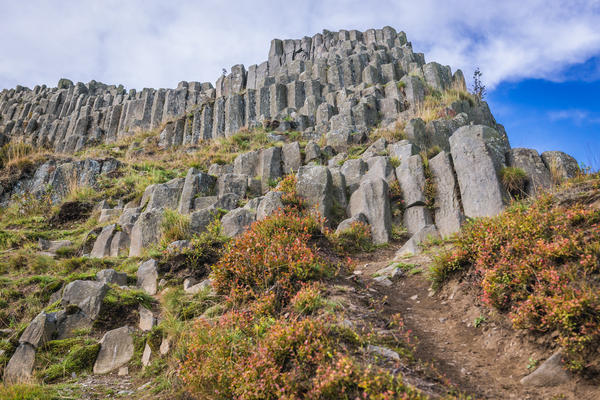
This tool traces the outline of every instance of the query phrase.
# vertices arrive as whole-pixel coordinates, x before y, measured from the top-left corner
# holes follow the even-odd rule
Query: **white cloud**
[[[569,121],[577,126],[581,126],[583,124],[600,124],[600,114],[586,110],[576,109],[568,109],[566,110],[560,110],[550,111],[546,114],[550,120],[554,122],[559,121]]]
[[[388,25],[406,32],[416,51],[425,51],[426,58],[463,69],[467,77],[477,65],[483,70],[485,82],[490,88],[505,80],[517,80],[525,78],[564,79],[566,68],[600,53],[600,0],[562,1],[521,0],[489,1],[460,0],[451,2],[429,0],[407,1],[374,0],[370,1],[312,0],[308,1],[232,0],[226,2],[215,0],[193,1],[108,0],[100,2],[81,0],[15,2],[11,0],[0,0],[3,21],[0,25],[0,88],[23,84],[29,86],[44,83],[53,85],[63,76],[86,82],[92,79],[108,83],[122,83],[129,87],[174,87],[179,80],[214,81],[222,69],[238,63],[249,65],[267,59],[270,39],[310,36],[323,30],[379,28]]]

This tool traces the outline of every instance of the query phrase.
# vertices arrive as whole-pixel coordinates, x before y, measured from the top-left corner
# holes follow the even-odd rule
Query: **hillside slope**
[[[510,147],[505,129],[495,121],[486,103],[467,91],[463,75],[414,53],[404,34],[387,27],[380,30],[324,32],[307,39],[272,41],[268,61],[247,69],[239,64],[213,84],[183,81],[177,89],[145,89],[139,92],[93,82],[85,84],[61,80],[57,87],[16,88],[0,92],[0,292],[0,398],[290,398],[545,398],[563,395],[569,398],[595,398],[597,391],[598,300],[597,295],[597,176],[585,174],[568,154]],[[552,364],[557,382],[519,380],[560,347],[567,364]]]

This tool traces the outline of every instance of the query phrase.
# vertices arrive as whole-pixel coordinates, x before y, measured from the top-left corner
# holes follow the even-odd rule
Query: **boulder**
[[[401,140],[401,141],[387,145],[387,150],[389,157],[397,159],[401,163],[407,158],[411,156],[415,155],[419,153],[419,148],[407,140]]]
[[[104,269],[96,273],[96,279],[98,282],[115,284],[119,286],[127,286],[127,273],[118,272],[113,269]]]
[[[569,376],[562,364],[562,352],[559,351],[555,353],[543,363],[534,371],[520,380],[520,383],[526,386],[535,387],[549,387],[558,385],[569,382]]]
[[[360,157],[366,160],[372,157],[381,156],[386,156],[388,155],[386,150],[387,146],[387,140],[384,138],[380,138],[370,145]]]
[[[234,161],[233,174],[245,175],[253,177],[259,173],[258,169],[259,165],[259,153],[256,151],[249,152],[238,155]]]
[[[329,168],[330,173],[332,178],[332,182],[333,188],[332,187],[333,203],[334,213],[336,217],[339,217],[338,213],[340,212],[345,214],[345,210],[348,204],[346,183],[344,175],[341,173],[340,168]]]
[[[110,221],[112,221],[118,219],[121,214],[123,210],[120,208],[116,208],[114,209],[102,209],[100,213],[100,215],[98,221],[99,224],[104,224]]]
[[[241,198],[238,194],[234,193],[227,193],[222,196],[218,197],[217,200],[211,208],[216,209],[232,210],[238,208]]]
[[[422,251],[420,244],[432,239],[438,239],[440,236],[437,229],[435,225],[431,224],[427,225],[414,234],[396,253],[396,258],[398,258],[409,255],[415,255],[421,253]]]
[[[422,159],[420,155],[412,155],[403,160],[396,170],[396,175],[401,189],[405,207],[408,208],[415,206],[423,206],[426,204],[425,187],[425,173]]]
[[[473,218],[495,216],[504,210],[504,191],[498,177],[499,169],[502,161],[498,152],[488,145],[488,136],[499,136],[496,131],[488,127],[478,126],[465,126],[457,130],[449,139],[454,167],[457,175],[465,216]],[[501,142],[498,138],[490,143]]]
[[[97,317],[100,311],[102,304],[104,298],[110,287],[103,282],[76,280],[65,286],[61,303],[64,308],[70,305],[75,305],[89,318],[93,320]]]
[[[215,203],[216,203],[218,199],[217,196],[199,196],[201,197],[196,197],[194,200],[194,204],[193,209],[197,211],[207,209],[213,207]]]
[[[571,156],[563,152],[557,151],[546,151],[541,154],[541,157],[544,163],[553,176],[552,177],[556,182],[574,177],[580,172],[580,170],[576,160]]]
[[[112,225],[105,226],[97,237],[89,257],[98,258],[106,257],[110,256],[111,248],[111,242],[116,226],[115,224],[110,224]]]
[[[298,142],[286,143],[288,144],[283,145],[282,150],[283,172],[285,174],[296,173],[299,169],[302,164],[302,161],[299,143]]]
[[[21,343],[17,348],[15,352],[4,369],[4,382],[8,384],[13,384],[31,381],[33,378],[32,373],[35,360],[35,349],[30,343]]]
[[[141,208],[137,207],[133,207],[129,208],[125,208],[122,213],[120,217],[119,216],[118,224],[122,226],[127,225],[134,225],[137,220],[138,219],[141,212]]]
[[[54,256],[58,250],[72,245],[72,242],[68,240],[51,241],[39,238],[38,245],[43,254],[51,256]]]
[[[154,296],[157,292],[158,284],[157,285],[158,273],[158,265],[157,261],[153,259],[150,259],[140,264],[137,271],[137,286],[143,289],[147,293]]]
[[[256,220],[262,220],[273,213],[280,209],[283,210],[284,206],[282,199],[283,192],[271,191],[264,196],[259,205],[256,211]]]
[[[117,369],[130,361],[134,353],[134,345],[133,338],[131,334],[131,328],[127,326],[106,332],[100,342],[100,350],[93,368],[94,374],[105,374]]]
[[[67,338],[72,337],[75,332],[82,329],[90,328],[93,322],[94,321],[81,311],[78,310],[74,312],[68,309],[69,310],[62,310],[56,313],[56,327],[57,325],[56,339],[61,340]]]
[[[229,237],[234,237],[242,233],[247,229],[250,224],[256,220],[256,213],[250,210],[243,208],[238,208],[232,211],[231,211],[224,216],[221,221],[223,232],[223,234]]]
[[[528,195],[533,195],[552,186],[552,179],[548,167],[546,166],[536,150],[523,148],[512,148],[508,154],[508,164],[512,167],[520,168],[526,173],[528,181],[525,190]]]
[[[210,279],[206,279],[198,283],[197,284],[195,280],[191,280],[188,279],[184,280],[184,292],[188,294],[196,294],[206,289],[207,288],[211,288],[212,283]]]
[[[198,194],[207,195],[212,193],[216,179],[212,176],[201,172],[194,168],[190,168],[187,173],[186,176],[179,201],[178,211],[183,214],[188,214],[193,210],[195,205],[194,200]]]
[[[246,175],[230,174],[224,174],[219,177],[217,181],[217,196],[220,197],[224,196],[225,194],[232,193],[236,194],[239,198],[243,198],[245,196],[248,184],[248,178]]]
[[[331,220],[333,201],[333,184],[331,174],[328,168],[324,166],[304,166],[299,169],[297,176],[296,190],[298,195],[305,200],[311,207],[315,207],[321,216]]]
[[[139,322],[139,329],[143,331],[150,331],[156,324],[156,319],[153,314],[152,311],[140,305],[139,310],[139,315],[140,319]]]
[[[145,204],[144,199],[149,198],[146,206],[146,211],[163,208],[177,209],[178,207],[179,199],[182,192],[185,181],[183,178],[177,178],[163,184],[157,184],[148,186],[142,198],[142,206]]]
[[[314,162],[319,163],[321,160],[321,150],[319,146],[319,145],[312,141],[310,141],[306,144],[305,148],[305,152],[304,163],[307,164],[311,162]]]
[[[355,223],[359,222],[363,223],[368,224],[368,222],[367,218],[364,214],[360,213],[359,214],[344,220],[340,223],[336,229],[335,233],[338,234],[342,233],[349,230],[352,226]]]
[[[345,162],[342,166],[340,171],[344,176],[348,191],[350,195],[359,187],[362,177],[367,173],[368,169],[368,164],[364,160],[360,159],[350,159]]]
[[[269,190],[271,183],[282,177],[282,152],[280,147],[272,147],[267,149],[263,149],[260,153],[259,175],[261,176],[263,193],[265,193]]]
[[[385,180],[381,178],[370,178],[362,182],[357,190],[351,196],[348,208],[348,213],[351,217],[355,217],[361,214],[365,215],[370,226],[374,244],[388,243],[391,232],[391,213],[388,193],[389,187]]]
[[[36,316],[23,332],[19,339],[19,343],[28,343],[35,348],[37,348],[43,345],[48,341],[52,339],[52,335],[56,332],[56,317],[53,313],[49,314],[42,312]]]
[[[130,244],[130,235],[126,232],[129,231],[130,233],[133,228],[133,224],[126,226],[118,227],[122,229],[116,232],[115,232],[112,238],[110,248],[110,257],[118,257],[129,252]]]
[[[408,234],[413,235],[419,231],[423,228],[428,225],[433,224],[433,221],[430,210],[423,206],[414,206],[404,210],[403,217],[403,225],[407,230]]]
[[[161,232],[161,226],[163,218],[163,210],[159,209],[143,212],[139,217],[133,227],[131,234],[129,257],[138,257],[142,255],[144,249],[150,245],[156,243],[160,240]]]
[[[461,209],[458,193],[459,189],[454,175],[453,168],[449,155],[443,151],[429,160],[429,167],[432,174],[435,190],[435,222],[441,236],[446,237],[454,233],[459,231],[464,219]]]
[[[196,211],[190,214],[190,222],[189,229],[191,234],[200,233],[206,231],[207,227],[214,221],[217,215],[216,211],[213,209],[204,209],[202,210]]]
[[[366,160],[368,167],[368,171],[361,179],[368,179],[371,177],[376,177],[384,179],[389,185],[396,180],[396,175],[393,167],[388,156],[374,156]]]

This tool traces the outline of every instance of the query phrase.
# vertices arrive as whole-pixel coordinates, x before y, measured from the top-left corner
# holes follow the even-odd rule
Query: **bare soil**
[[[478,399],[568,399],[588,400],[600,399],[600,382],[572,375],[569,383],[560,386],[543,388],[526,387],[518,381],[534,369],[534,364],[540,364],[555,352],[548,337],[533,337],[527,333],[513,329],[506,315],[497,314],[481,303],[475,286],[468,282],[455,280],[448,283],[437,293],[432,292],[426,273],[432,261],[431,254],[435,254],[440,248],[429,249],[427,253],[402,259],[404,263],[416,265],[412,272],[394,279],[391,286],[387,287],[372,281],[378,271],[392,263],[396,248],[392,246],[386,250],[360,256],[354,274],[367,284],[386,297],[382,312],[385,318],[400,313],[403,317],[406,326],[417,339],[415,354],[421,361],[429,363],[463,393]]]

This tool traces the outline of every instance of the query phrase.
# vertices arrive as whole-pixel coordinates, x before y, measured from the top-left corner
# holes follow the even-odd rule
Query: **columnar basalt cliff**
[[[327,219],[327,225],[340,233],[360,222],[367,224],[374,244],[386,244],[403,231],[408,239],[396,256],[420,253],[423,240],[455,233],[468,218],[495,216],[503,211],[513,194],[502,178],[512,169],[524,175],[519,195],[532,195],[578,173],[577,161],[563,153],[511,148],[504,127],[496,122],[486,103],[468,92],[462,72],[434,62],[426,63],[423,54],[414,52],[404,33],[387,27],[378,30],[328,32],[297,40],[272,40],[267,62],[246,68],[238,64],[214,83],[180,82],[177,88],[130,90],[93,81],[85,84],[62,79],[56,88],[37,86],[32,90],[21,86],[0,92],[0,143],[23,143],[55,153],[12,180],[0,181],[0,206],[6,206],[27,192],[34,197],[49,195],[52,204],[60,204],[73,186],[99,188],[98,181],[116,176],[150,145],[155,152],[192,153],[212,141],[229,138],[240,132],[265,135],[271,143],[259,149],[236,154],[231,163],[215,163],[204,169],[192,164],[178,166],[179,173],[141,189],[138,196],[105,198],[97,205],[98,225],[77,250],[89,258],[146,257],[149,248],[161,242],[166,214],[174,213],[187,219],[190,235],[206,232],[209,225],[218,218],[225,236],[234,237],[244,232],[249,226],[284,207],[284,193],[275,187],[287,175],[295,175],[295,192]],[[22,335],[17,349],[3,373],[8,382],[31,379],[37,348],[52,337],[69,338],[77,328],[92,326],[111,283],[125,285],[127,279],[108,269],[98,272],[97,282],[75,280],[56,293],[63,311],[40,313]],[[124,366],[134,355],[129,326],[106,332],[93,372],[106,373]],[[139,266],[136,285],[150,295],[157,294],[160,269],[156,260],[148,259]],[[144,133],[143,140],[123,145],[128,150],[125,161],[110,157],[85,158],[85,151],[95,146],[107,148]],[[40,249],[51,255],[72,242],[40,240]],[[186,279],[185,290],[198,291],[210,284],[208,280],[193,285]],[[191,242],[177,239],[168,248],[187,249]],[[144,314],[150,330],[156,320],[147,309]],[[75,315],[65,311],[74,304],[79,307]]]

